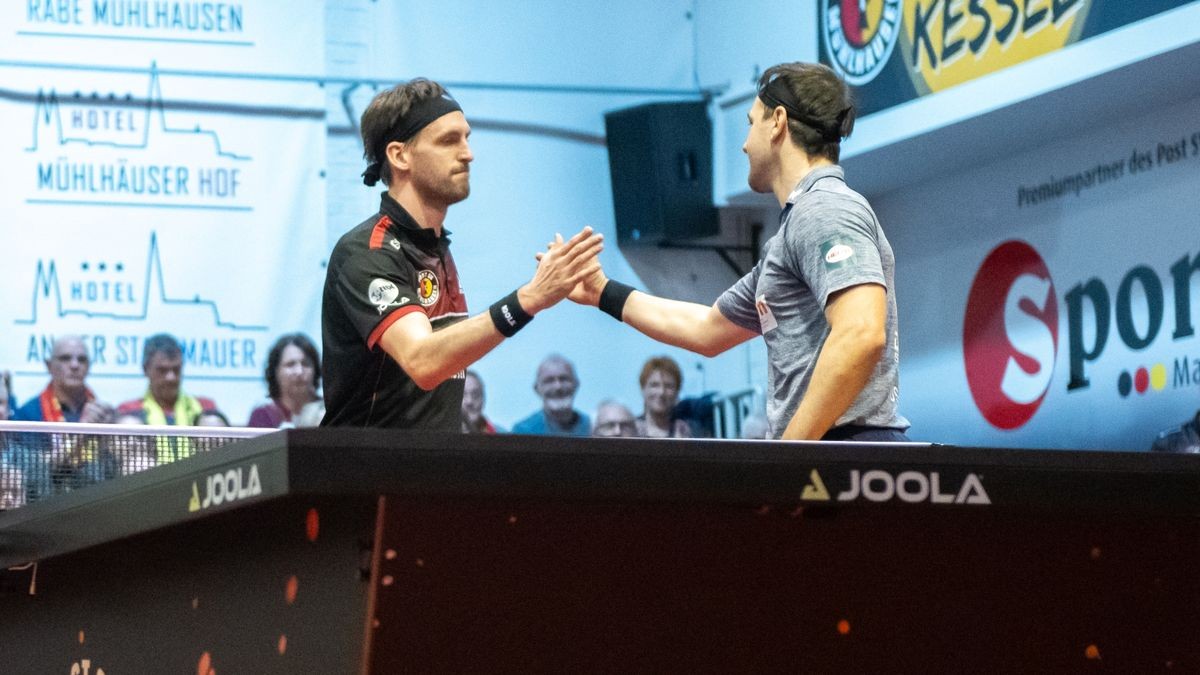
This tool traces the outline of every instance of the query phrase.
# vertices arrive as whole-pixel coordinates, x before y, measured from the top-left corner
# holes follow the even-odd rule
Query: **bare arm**
[[[756,336],[754,332],[745,329],[728,320],[715,306],[707,306],[695,303],[667,299],[636,291],[628,299],[624,307],[622,320],[644,334],[658,341],[686,349],[710,357],[717,355]]]
[[[843,290],[830,296],[825,313],[831,329],[818,357],[809,387],[781,437],[786,440],[816,440],[821,438],[850,406],[865,386],[886,346],[886,319],[887,303],[885,287],[875,284],[864,284]]]
[[[729,321],[716,307],[658,297],[635,290],[628,298],[623,309],[621,320],[656,341],[677,346],[711,358],[758,335]],[[595,270],[584,276],[568,297],[578,304],[598,306],[603,289],[609,280],[598,266]]]
[[[442,329],[435,334],[426,315],[421,312],[414,312],[404,316],[388,327],[378,343],[422,389],[430,390],[469,366],[500,344],[505,337],[495,328],[488,311]],[[559,302],[582,278],[600,269],[596,257],[602,248],[602,237],[585,227],[580,233],[540,258],[534,278],[518,290],[518,301],[527,314],[533,315]]]

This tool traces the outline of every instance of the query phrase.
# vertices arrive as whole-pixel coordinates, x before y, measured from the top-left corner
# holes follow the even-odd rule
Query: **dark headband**
[[[387,145],[392,142],[406,142],[435,120],[447,114],[462,110],[459,104],[446,92],[439,96],[414,102],[407,114],[397,121],[395,125],[376,149],[374,156],[376,160],[368,166],[362,175],[364,184],[373,187],[380,179]]]
[[[795,103],[793,95],[782,77],[775,77],[764,86],[759,88],[758,96],[768,108],[773,110],[777,106],[785,109],[789,117],[817,131],[826,142],[833,143],[839,142],[844,135],[842,130],[846,117],[854,107],[848,107],[840,111],[832,123],[817,119],[800,110],[799,106]]]

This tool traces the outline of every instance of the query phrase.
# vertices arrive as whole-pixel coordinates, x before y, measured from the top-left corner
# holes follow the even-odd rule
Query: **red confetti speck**
[[[84,644],[85,640],[85,634],[83,630],[80,630],[78,634],[78,640],[80,644]]]
[[[307,538],[310,542],[314,542],[317,540],[319,533],[319,515],[317,509],[313,508],[310,508],[306,516],[306,534]]]
[[[847,620],[843,619],[838,621],[837,628],[839,634],[844,635],[849,634],[850,630],[850,624]]]
[[[202,653],[198,663],[197,671],[197,675],[215,675],[215,670],[213,669],[211,664],[212,660],[211,655],[207,651]]]
[[[1087,659],[1092,660],[1100,660],[1101,656],[1097,646],[1093,644],[1091,644],[1086,647],[1085,651],[1085,655]]]
[[[287,604],[290,605],[294,603],[298,593],[298,579],[295,575],[291,575],[286,581],[285,592],[285,599]]]
[[[278,652],[280,655],[284,655],[286,651],[287,647],[287,640],[286,635],[281,635],[278,642]]]

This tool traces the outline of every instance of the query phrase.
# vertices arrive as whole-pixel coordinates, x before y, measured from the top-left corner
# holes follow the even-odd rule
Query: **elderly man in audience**
[[[25,421],[105,423],[111,423],[115,417],[113,407],[98,400],[85,383],[90,369],[90,360],[83,339],[75,335],[66,335],[53,340],[50,357],[44,362],[51,377],[50,382],[40,395],[28,401],[15,412],[13,420]]]
[[[583,413],[573,408],[574,400],[579,384],[573,365],[562,356],[556,354],[548,357],[538,366],[534,389],[543,402],[543,408],[513,426],[513,433],[529,434],[583,436],[590,436],[591,426],[589,418]]]
[[[640,437],[638,422],[628,407],[614,400],[610,399],[602,402],[597,408],[592,435],[598,437]]]

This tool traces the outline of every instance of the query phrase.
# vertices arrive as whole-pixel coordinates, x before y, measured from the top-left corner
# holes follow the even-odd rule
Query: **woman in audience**
[[[311,340],[301,332],[281,336],[272,347],[268,356],[265,375],[271,401],[253,410],[247,427],[278,428],[284,426],[294,426],[294,418],[306,405],[320,399],[317,392],[319,386],[321,366],[318,352]]]
[[[682,383],[682,373],[677,363],[668,356],[650,358],[643,366],[639,379],[642,391],[644,407],[642,415],[638,419],[638,427],[639,435],[645,437],[691,437],[692,433],[686,421],[674,417],[674,409],[677,402]]]

